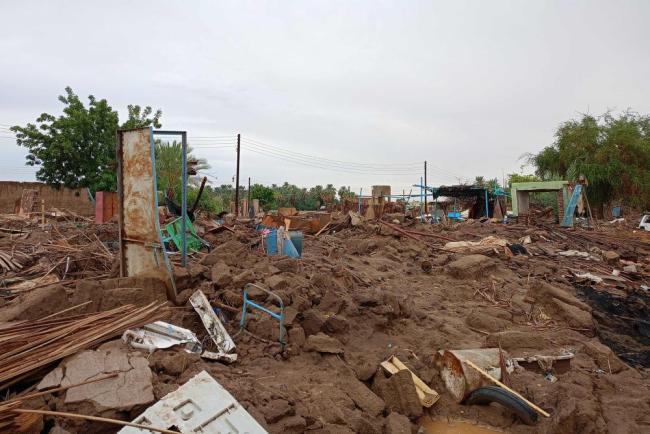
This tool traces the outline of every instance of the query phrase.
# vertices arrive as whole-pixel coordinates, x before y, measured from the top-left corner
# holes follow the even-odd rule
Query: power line
[[[233,136],[188,136],[188,138],[199,139],[227,139],[236,140],[236,135],[231,135]]]
[[[244,149],[259,153],[268,156],[274,157],[299,164],[309,165],[315,167],[326,169],[342,171],[347,171],[353,173],[372,173],[389,175],[392,174],[412,174],[417,173],[417,169],[412,169],[396,167],[395,168],[389,167],[380,168],[358,167],[350,166],[322,161],[293,156],[280,153],[257,147],[248,143]]]
[[[351,166],[367,167],[371,168],[380,167],[386,167],[393,168],[397,167],[404,168],[417,168],[421,167],[421,162],[390,163],[366,163],[337,160],[298,152],[271,145],[253,139],[243,138],[249,145],[253,145],[263,149],[267,149],[268,150],[286,154],[293,157],[302,157],[309,159]]]
[[[317,160],[321,163],[328,163],[330,162],[344,165],[345,167],[353,169],[371,168],[380,170],[386,167],[399,170],[404,169],[411,169],[417,173],[421,167],[421,162],[405,163],[365,163],[349,162],[324,158],[283,149],[279,147],[271,145],[252,139],[244,138],[243,140],[249,145],[255,146],[259,149],[294,158],[300,159],[301,155],[305,157],[304,161],[312,161]],[[462,178],[458,173],[454,173],[433,164],[429,160],[429,167],[442,174],[454,178]]]
[[[406,169],[411,170],[411,168],[395,166],[379,167],[357,166],[324,160],[317,158],[311,158],[303,157],[299,155],[295,155],[290,152],[283,152],[265,148],[251,143],[247,143],[247,149],[252,149],[263,152],[280,157],[284,157],[293,161],[315,164],[320,166],[349,169],[357,171],[397,171]]]
[[[299,165],[312,167],[326,170],[368,175],[374,173],[371,171],[362,171],[341,167],[325,166],[299,160],[294,160],[280,155],[269,153],[248,147],[242,149],[262,155],[293,163]],[[413,171],[405,172],[382,172],[376,173],[377,175],[388,176],[399,176],[404,175],[413,176]]]

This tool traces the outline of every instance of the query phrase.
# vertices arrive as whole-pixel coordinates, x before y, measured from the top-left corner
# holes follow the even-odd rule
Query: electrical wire
[[[312,155],[291,151],[256,140],[245,137],[241,140],[250,145],[254,145],[260,148],[291,156],[305,156],[303,157],[342,164],[348,167],[356,168],[359,167],[370,167],[377,168],[388,167],[400,169],[409,168],[417,171],[422,167],[422,163],[418,162],[406,163],[365,163],[349,162],[318,157]],[[458,174],[442,168],[428,161],[427,163],[429,167],[442,174],[454,178],[464,178]]]
[[[300,157],[309,154],[296,153],[269,145],[262,146],[257,143],[262,143],[248,138],[243,139],[244,143],[257,149],[289,157],[295,160],[303,161],[307,163],[316,161],[317,163],[332,166],[332,164],[353,170],[363,170],[367,169],[372,172],[385,172],[389,170],[411,170],[413,172],[419,172],[421,169],[421,163],[391,163],[383,164],[377,163],[373,164],[367,163],[354,163],[337,160],[315,158]],[[438,167],[427,162],[429,167],[442,174],[454,178],[459,178],[459,175]]]
[[[303,166],[307,166],[326,170],[335,171],[358,174],[366,174],[364,175],[375,174],[385,176],[399,176],[404,175],[413,176],[413,171],[403,172],[399,172],[395,171],[391,172],[363,171],[340,167],[329,166],[325,166],[303,161],[299,160],[294,160],[287,157],[269,153],[255,149],[249,148],[244,148],[244,150],[250,151],[262,155],[282,160],[288,162]]]
[[[242,140],[246,143],[266,150],[273,151],[293,157],[299,157],[314,160],[352,167],[384,168],[422,168],[422,162],[400,163],[367,163],[346,161],[331,159],[293,151],[264,143],[253,139],[243,138]]]
[[[234,136],[188,136],[188,138],[201,139],[227,139],[236,140],[236,135],[232,135]]]
[[[281,157],[285,157],[294,161],[317,164],[321,166],[333,167],[364,171],[369,170],[395,170],[397,167],[390,166],[374,167],[349,165],[337,162],[333,162],[325,159],[313,158],[307,158],[291,152],[284,151],[279,151],[259,146],[249,142],[245,142],[244,149],[253,149]]]
[[[293,156],[263,149],[250,144],[248,144],[242,149],[249,150],[269,156],[300,164],[303,164],[326,169],[345,171],[356,173],[367,173],[390,174],[401,174],[406,173],[410,174],[417,173],[418,169],[414,168],[413,169],[396,167],[397,168],[389,167],[380,168],[358,167],[348,166],[340,164],[332,163],[326,161],[312,160],[301,157]]]

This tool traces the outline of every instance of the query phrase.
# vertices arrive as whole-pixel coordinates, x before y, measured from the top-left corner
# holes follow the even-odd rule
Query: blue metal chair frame
[[[283,347],[286,343],[285,338],[286,332],[284,324],[284,306],[281,298],[271,291],[256,284],[249,283],[242,289],[243,297],[242,314],[240,322],[240,330],[245,329],[246,323],[246,312],[248,306],[262,311],[268,314],[275,319],[279,321],[280,331],[279,341]],[[248,288],[254,287],[261,290],[274,298],[278,301],[280,308],[280,313],[273,312],[265,307],[258,304],[248,298]]]

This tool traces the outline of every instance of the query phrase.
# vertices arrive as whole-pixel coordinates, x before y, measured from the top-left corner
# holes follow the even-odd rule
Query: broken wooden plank
[[[416,387],[416,390],[422,406],[427,407],[431,407],[440,397],[437,391],[431,388],[416,375],[395,356],[391,356],[389,359],[381,363],[382,368],[383,368],[392,375],[402,370],[406,370],[410,372],[414,383]]]

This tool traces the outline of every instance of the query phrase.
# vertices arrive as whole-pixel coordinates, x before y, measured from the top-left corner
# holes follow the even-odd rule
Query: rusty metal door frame
[[[118,130],[116,136],[116,158],[117,162],[119,239],[120,249],[120,277],[157,274],[169,283],[176,295],[176,291],[172,268],[163,243],[158,216],[158,201],[153,128],[150,127]],[[139,130],[143,135],[147,129],[149,154],[137,154],[138,146],[143,152],[146,147],[143,141],[134,136],[129,137],[127,161],[125,163],[125,135],[137,134]],[[142,183],[137,186],[137,180],[149,177],[153,180],[149,187]],[[134,172],[125,175],[125,166]],[[127,209],[132,211],[125,215]],[[138,162],[137,157],[143,158]]]
[[[153,130],[152,139],[154,135],[181,136],[181,215],[181,267],[187,267],[187,230],[186,226],[187,212],[187,132],[185,131],[157,130]],[[154,165],[155,168],[155,152],[154,155]]]

